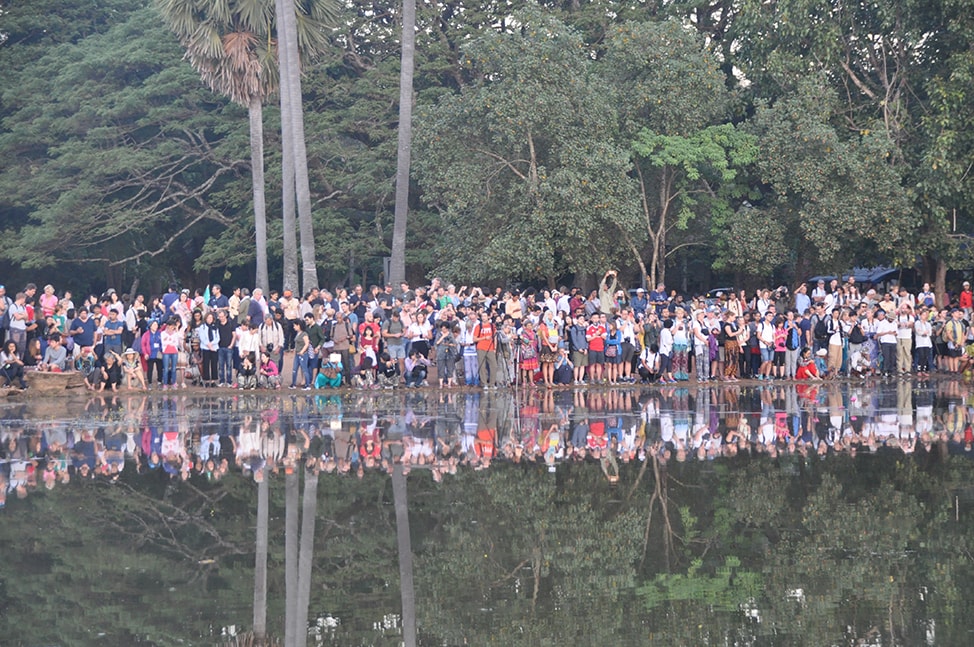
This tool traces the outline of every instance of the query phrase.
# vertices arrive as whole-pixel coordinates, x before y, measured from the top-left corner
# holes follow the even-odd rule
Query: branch
[[[528,178],[514,166],[511,162],[496,154],[482,149],[472,149],[476,152],[492,158],[500,162],[511,170],[518,177],[527,183]],[[528,160],[514,160],[520,162],[531,162]]]

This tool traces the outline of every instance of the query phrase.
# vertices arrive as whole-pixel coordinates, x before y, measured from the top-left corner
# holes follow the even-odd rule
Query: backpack
[[[848,340],[850,344],[861,344],[865,342],[866,338],[862,331],[859,323],[857,322],[853,327],[848,336]]]
[[[816,322],[814,329],[814,338],[819,341],[824,341],[829,338],[828,325],[826,318],[821,318]]]
[[[792,328],[788,333],[786,340],[786,348],[789,350],[797,350],[800,345],[800,330],[796,328]]]

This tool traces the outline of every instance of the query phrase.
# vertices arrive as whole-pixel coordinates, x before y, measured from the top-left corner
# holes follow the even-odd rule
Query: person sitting
[[[84,377],[87,388],[90,390],[96,389],[99,384],[101,377],[101,369],[96,356],[92,347],[86,346],[81,348],[81,353],[75,361],[75,367]]]
[[[378,385],[384,388],[393,388],[399,385],[400,372],[397,360],[391,357],[389,353],[383,352],[380,356],[377,371],[377,379]],[[410,360],[406,359],[407,366]]]
[[[428,373],[428,368],[431,364],[430,361],[417,350],[412,350],[405,362],[405,368],[406,372],[405,379],[405,383],[406,387],[416,387],[427,386],[426,380]]]
[[[573,378],[574,367],[569,357],[567,348],[559,348],[558,354],[554,362],[553,375],[553,380],[554,384],[562,386],[572,384]]]
[[[315,389],[330,388],[337,388],[341,386],[342,382],[342,358],[340,353],[330,353],[325,363],[321,368],[315,380]]]
[[[240,368],[237,376],[238,388],[243,389],[256,389],[257,383],[257,368],[255,365],[252,353],[247,352],[243,356],[240,363]]]
[[[122,356],[121,366],[122,374],[125,380],[125,386],[129,389],[133,389],[138,385],[141,389],[146,390],[147,385],[139,353],[130,347],[126,350]]]
[[[661,358],[658,344],[653,343],[641,351],[639,358],[638,372],[643,383],[650,382],[655,382],[661,378],[660,371]]]
[[[816,362],[811,359],[811,350],[808,348],[804,348],[801,353],[796,371],[795,380],[820,379],[820,375]]]
[[[67,351],[62,344],[61,334],[55,333],[49,338],[43,361],[37,366],[37,370],[58,373],[65,371],[67,363]]]
[[[358,374],[353,377],[353,384],[357,386],[368,388],[374,386],[376,379],[376,359],[373,348],[365,347],[360,350],[359,355],[361,355],[359,370]]]
[[[258,380],[260,388],[275,389],[281,389],[281,379],[279,373],[279,368],[267,352],[262,352]]]
[[[120,385],[122,376],[120,363],[117,354],[112,351],[108,351],[105,355],[102,364],[98,370],[98,391],[104,391],[106,387],[110,387],[110,391],[117,392]]]
[[[16,343],[13,341],[7,341],[2,352],[0,350],[0,377],[4,378],[3,388],[9,388],[12,384],[14,379],[18,380],[21,389],[27,389],[27,384],[24,378],[24,364],[17,353]]]

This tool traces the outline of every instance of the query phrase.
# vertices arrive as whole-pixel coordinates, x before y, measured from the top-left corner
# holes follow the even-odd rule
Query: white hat
[[[821,357],[825,357],[829,354],[828,353],[826,349],[821,349],[816,352],[816,355]]]

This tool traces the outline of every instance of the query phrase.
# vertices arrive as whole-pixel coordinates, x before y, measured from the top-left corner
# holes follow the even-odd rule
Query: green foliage
[[[4,167],[0,180],[4,197],[0,212],[9,234],[3,257],[33,269],[66,263],[145,264],[143,269],[151,269],[153,258],[164,253],[167,264],[182,256],[195,257],[193,236],[233,221],[242,206],[238,197],[247,184],[239,182],[246,146],[246,128],[228,132],[226,111],[240,124],[240,114],[198,88],[198,80],[189,68],[178,63],[181,54],[153,11],[144,9],[102,35],[93,35],[75,44],[60,45],[20,71],[17,85],[7,87],[2,99],[7,110],[0,145],[4,157],[18,162]],[[231,185],[238,186],[230,195],[219,193]]]
[[[751,125],[760,143],[760,157],[757,165],[761,180],[770,186],[771,192],[760,205],[776,217],[783,227],[794,228],[800,235],[804,253],[828,267],[846,267],[896,253],[910,237],[918,222],[911,212],[907,193],[901,185],[901,175],[890,161],[891,152],[888,139],[866,129],[853,138],[844,138],[828,121],[836,105],[836,95],[814,79],[801,83],[798,91],[781,99],[772,106],[759,106]]]
[[[658,574],[653,582],[639,588],[638,592],[647,608],[652,611],[661,606],[690,602],[696,605],[710,606],[719,611],[732,613],[737,612],[749,602],[759,597],[762,591],[762,578],[760,573],[743,569],[740,559],[729,555],[722,564],[716,567],[712,575],[701,573],[703,562],[698,559],[693,561],[685,574]]]
[[[596,271],[615,255],[612,234],[616,227],[632,228],[635,215],[634,193],[627,175],[629,157],[624,149],[614,145],[614,112],[581,38],[562,24],[533,11],[517,15],[519,30],[512,33],[487,33],[465,48],[466,65],[479,80],[454,95],[442,97],[435,106],[419,114],[416,137],[416,173],[425,190],[424,199],[441,210],[443,234],[440,247],[443,264],[436,269],[452,277],[480,281],[511,276],[552,278],[569,271]]]

